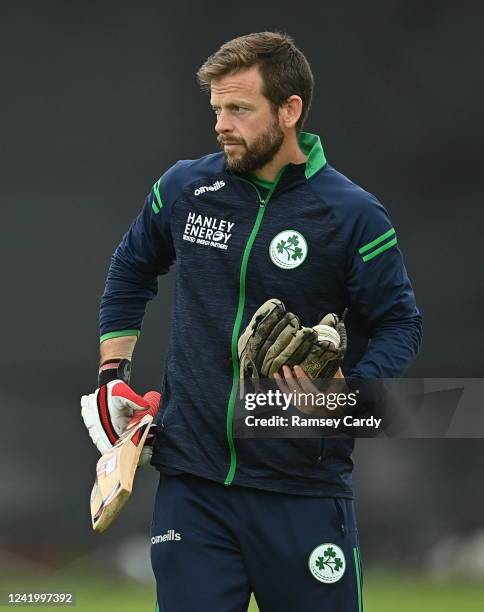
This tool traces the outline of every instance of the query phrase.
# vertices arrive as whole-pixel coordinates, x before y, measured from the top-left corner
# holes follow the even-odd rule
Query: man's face
[[[220,78],[211,82],[211,104],[217,116],[216,131],[218,135],[217,140],[224,151],[229,169],[239,173],[249,173],[261,168],[273,159],[284,141],[284,133],[279,124],[279,118],[268,99],[262,94],[263,82],[258,67],[253,67]]]

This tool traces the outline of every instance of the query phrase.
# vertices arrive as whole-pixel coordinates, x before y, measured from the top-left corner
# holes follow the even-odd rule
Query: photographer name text
[[[279,390],[269,390],[264,393],[248,393],[244,396],[245,410],[250,411],[260,408],[272,407],[286,412],[292,405],[305,411],[302,407],[313,410],[318,408],[330,411],[355,406],[357,402],[357,392],[343,393],[300,393],[296,392],[288,393],[283,393]],[[271,427],[275,428],[294,427],[327,427],[337,429],[341,426],[348,427],[361,427],[379,429],[383,419],[372,416],[360,418],[348,414],[340,417],[314,417],[294,415],[287,416],[277,415],[262,417],[251,414],[244,418],[246,427]]]

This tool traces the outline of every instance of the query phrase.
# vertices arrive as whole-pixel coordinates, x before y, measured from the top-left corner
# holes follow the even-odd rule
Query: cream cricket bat
[[[96,468],[96,479],[91,493],[90,505],[93,530],[102,533],[109,527],[118,515],[126,503],[131,493],[135,474],[140,456],[154,418],[158,411],[161,397],[158,392],[150,391],[143,396],[151,404],[148,410],[141,411],[134,416],[128,424],[126,429],[114,446],[98,460]]]

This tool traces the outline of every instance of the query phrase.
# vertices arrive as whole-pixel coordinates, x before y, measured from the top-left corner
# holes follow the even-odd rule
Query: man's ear
[[[280,119],[283,127],[287,129],[294,128],[302,114],[303,107],[303,103],[301,97],[296,95],[291,95],[287,100],[280,108]]]

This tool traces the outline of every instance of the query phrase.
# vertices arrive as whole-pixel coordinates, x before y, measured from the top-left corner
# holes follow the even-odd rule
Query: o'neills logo
[[[154,545],[162,542],[173,541],[181,541],[181,534],[172,529],[164,533],[166,534],[153,536],[151,539],[151,543]]]
[[[225,220],[221,220],[214,217],[209,217],[191,212],[188,214],[186,223],[183,234],[183,240],[198,244],[217,248],[225,250],[228,249],[228,242],[232,234],[232,230],[234,226],[234,222],[229,222]]]
[[[208,191],[217,191],[226,185],[224,181],[217,180],[213,185],[207,186],[202,186],[194,190],[194,196],[198,196]]]

